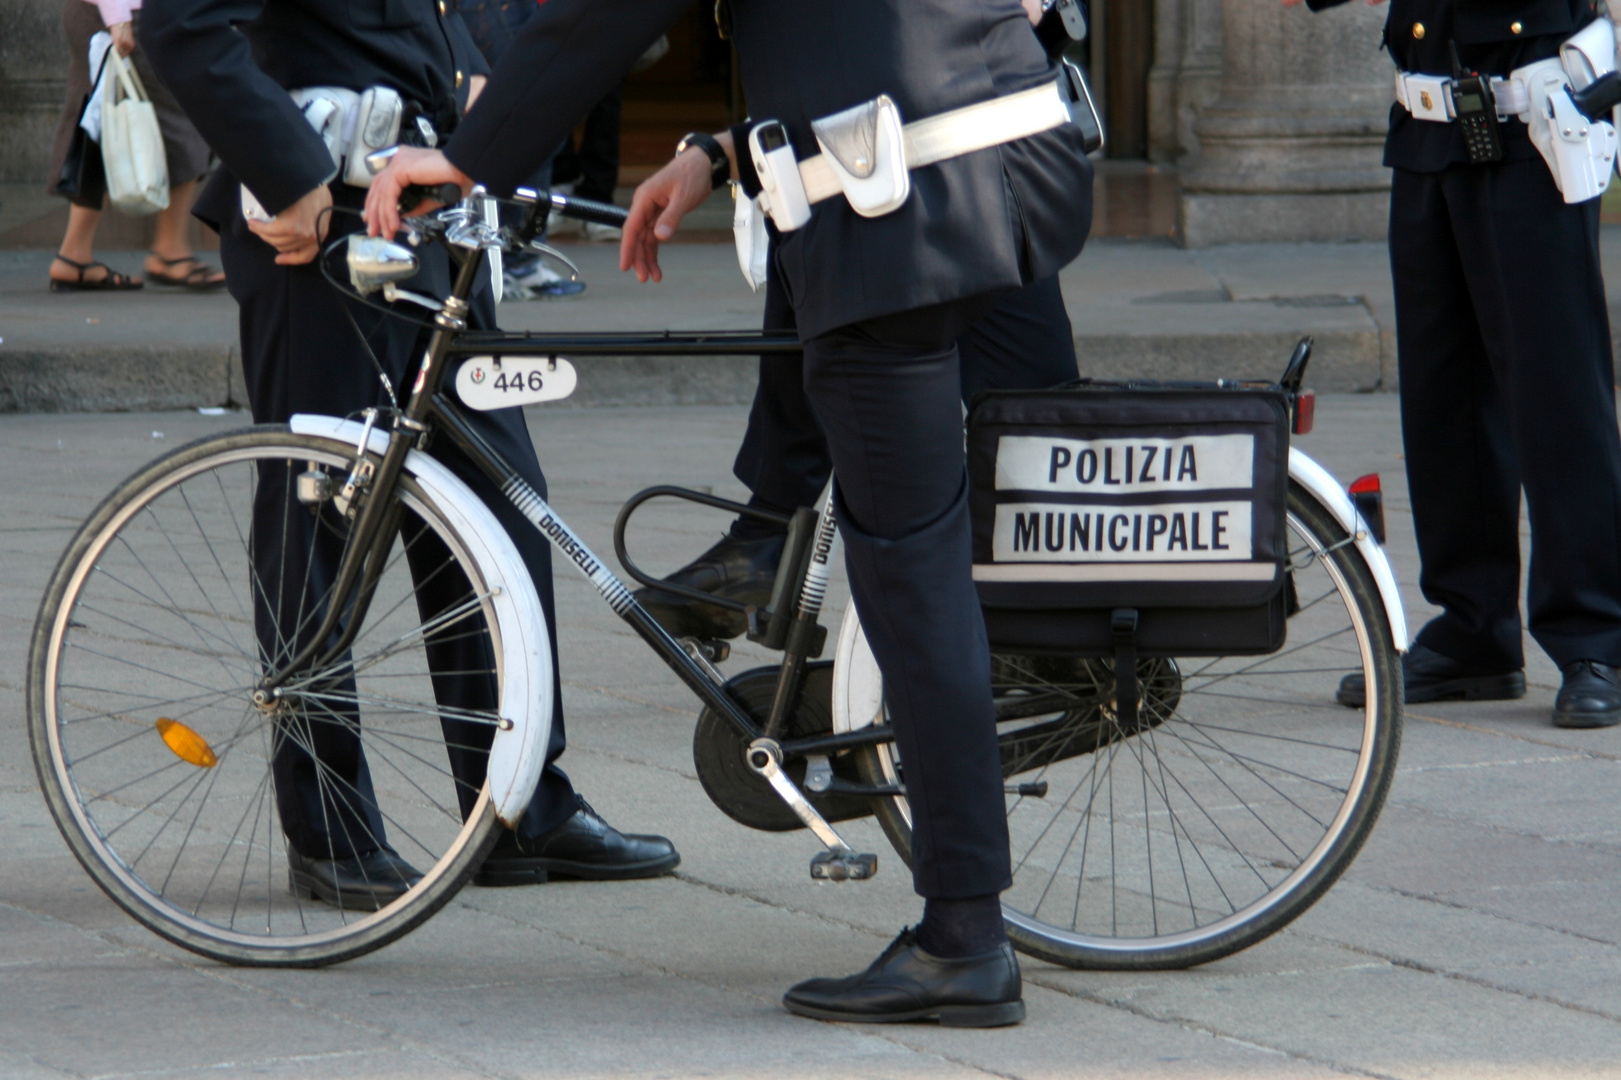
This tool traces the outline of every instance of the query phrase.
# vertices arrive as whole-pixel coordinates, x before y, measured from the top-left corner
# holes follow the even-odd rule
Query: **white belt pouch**
[[[402,97],[391,88],[379,86],[360,92],[340,87],[314,87],[294,89],[288,92],[326,146],[334,164],[334,172],[344,183],[363,188],[370,187],[372,176],[365,164],[366,155],[398,143],[404,108]],[[241,198],[244,218],[268,222],[271,218],[244,185]]]
[[[910,194],[910,170],[1043,132],[1072,121],[1069,107],[1056,82],[950,111],[912,123],[904,123],[897,105],[887,94],[810,123],[821,153],[796,163],[806,202],[813,205],[842,193],[856,213],[866,217],[882,216],[901,207]],[[739,199],[734,215],[734,231],[740,267],[754,290],[764,283],[764,225],[757,220],[759,213],[773,214],[769,195],[763,192],[757,200]],[[780,232],[795,228],[774,213]],[[758,170],[761,156],[754,154]]]

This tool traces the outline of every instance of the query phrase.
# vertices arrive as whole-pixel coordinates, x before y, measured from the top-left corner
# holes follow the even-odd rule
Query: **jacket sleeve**
[[[640,56],[691,4],[692,0],[546,0],[497,63],[489,84],[444,149],[448,158],[466,174],[498,195],[508,195],[531,176],[593,105],[619,84]]]
[[[97,7],[105,26],[110,27],[119,23],[131,21],[132,15],[131,0],[89,0]]]
[[[230,171],[257,197],[268,213],[276,214],[337,173],[330,154],[290,96],[255,64],[248,39],[235,28],[256,19],[267,0],[146,0],[142,9],[140,40],[153,66],[200,133]]]

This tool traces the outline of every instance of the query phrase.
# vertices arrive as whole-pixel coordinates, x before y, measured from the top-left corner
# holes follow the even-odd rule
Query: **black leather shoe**
[[[1563,668],[1563,684],[1557,696],[1552,718],[1554,726],[1564,728],[1593,728],[1613,726],[1621,722],[1621,670],[1595,661],[1574,661]]]
[[[563,823],[535,840],[523,840],[510,830],[503,833],[492,852],[474,876],[474,884],[486,887],[518,886],[545,883],[551,879],[624,880],[657,876],[676,868],[681,858],[669,840],[660,836],[623,834],[608,824],[581,798],[579,810]]]
[[[904,930],[864,973],[840,979],[822,978],[808,980],[791,988],[784,996],[784,1006],[791,1012],[816,1019],[863,1023],[882,1023],[935,1020],[947,1027],[993,1027],[1017,1024],[1025,1018],[1020,969],[1010,945],[1005,943],[993,951],[959,959],[933,957],[917,944],[914,929]]]
[[[1523,671],[1491,672],[1469,666],[1442,655],[1415,642],[1401,659],[1406,703],[1411,704],[1453,699],[1478,700],[1506,700],[1524,697],[1525,687]],[[1363,674],[1346,675],[1339,684],[1335,699],[1342,705],[1359,708],[1365,705],[1365,688]]]
[[[739,602],[764,608],[769,602],[779,562],[784,551],[786,536],[785,532],[747,541],[728,535],[688,565],[668,576],[666,581]],[[746,615],[647,587],[634,593],[637,600],[667,632],[677,637],[688,636],[716,640],[735,638],[747,630]]]
[[[352,910],[376,911],[397,899],[421,878],[422,874],[393,851],[381,849],[360,857],[334,860],[311,859],[304,856],[288,844],[289,888],[298,899],[319,899],[333,905]]]

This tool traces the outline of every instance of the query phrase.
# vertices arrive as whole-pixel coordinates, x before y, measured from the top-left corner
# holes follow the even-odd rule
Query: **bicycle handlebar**
[[[615,205],[554,192],[550,197],[552,208],[562,215],[580,220],[618,227],[623,227],[628,218],[628,211]]]

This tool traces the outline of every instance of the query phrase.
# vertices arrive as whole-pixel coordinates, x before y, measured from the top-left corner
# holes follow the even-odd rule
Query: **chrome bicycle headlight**
[[[419,264],[416,255],[408,248],[385,238],[365,236],[357,233],[347,238],[346,260],[352,285],[362,295],[369,295],[388,283],[403,281],[412,277],[418,272]]]

